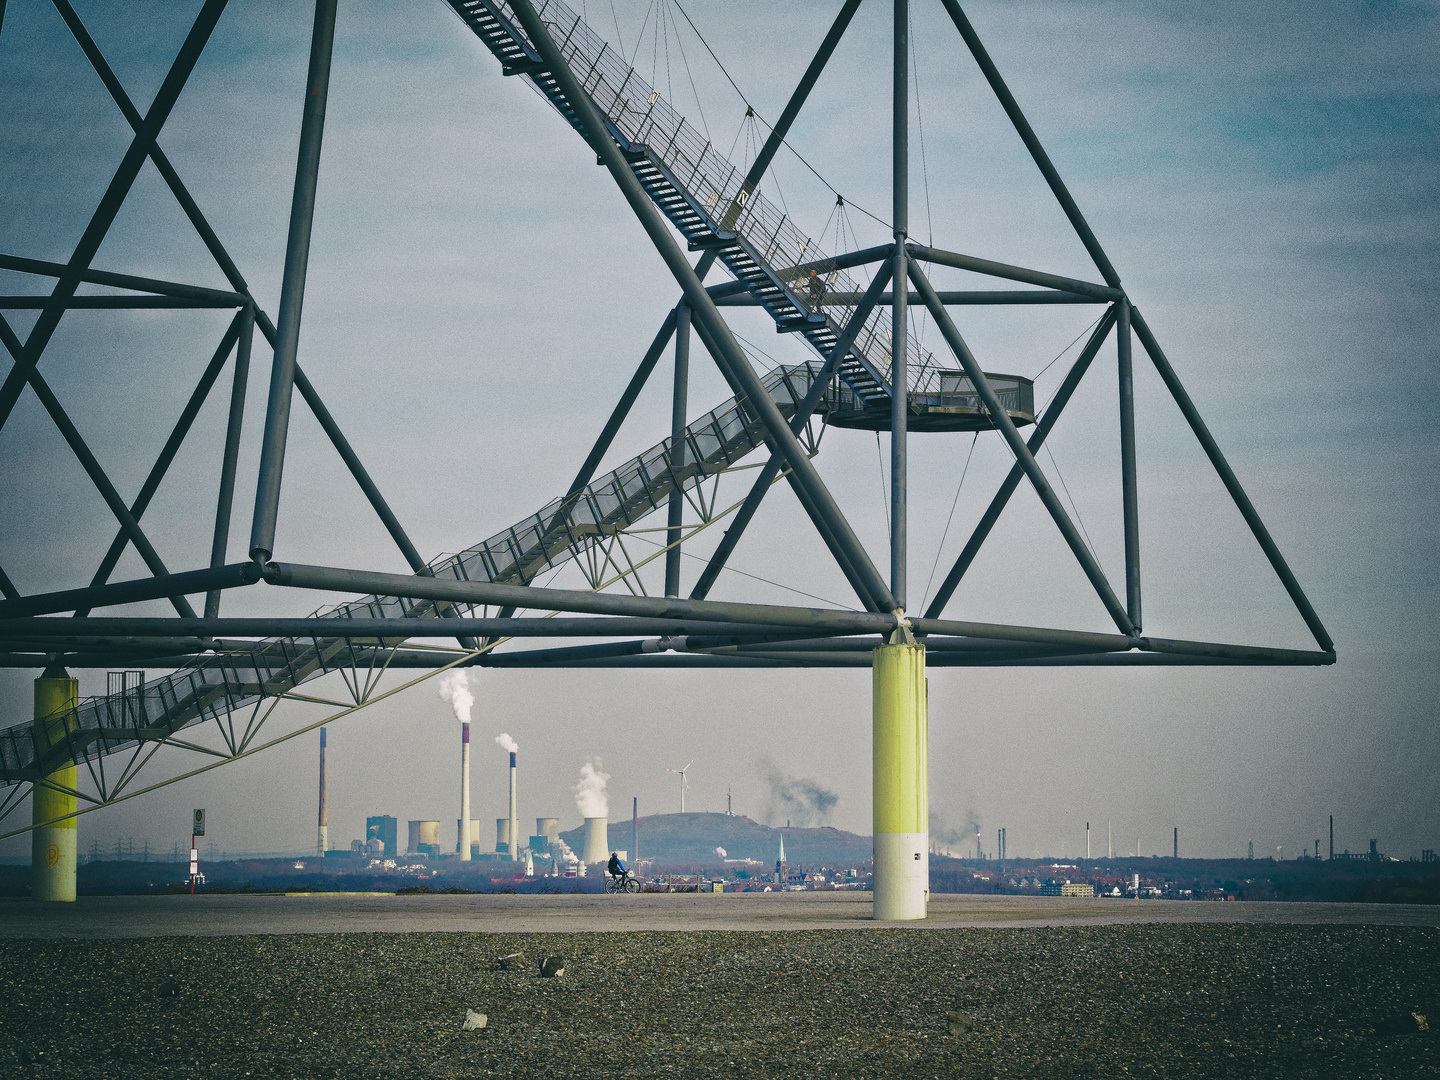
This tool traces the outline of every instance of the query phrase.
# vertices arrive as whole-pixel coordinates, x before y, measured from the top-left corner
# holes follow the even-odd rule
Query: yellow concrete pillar
[[[77,818],[71,817],[52,825],[40,824],[75,812],[79,804],[74,792],[78,779],[76,766],[73,762],[48,774],[32,791],[32,823],[39,826],[32,831],[32,898],[37,900],[74,902],[76,898],[77,842]],[[52,747],[65,744],[67,732],[74,721],[74,710],[78,702],[78,683],[60,667],[47,668],[34,684],[35,739],[38,752],[43,754]]]
[[[874,871],[873,918],[880,920],[925,919],[928,901],[928,709],[924,645],[909,643],[880,646],[873,653],[873,817]]]

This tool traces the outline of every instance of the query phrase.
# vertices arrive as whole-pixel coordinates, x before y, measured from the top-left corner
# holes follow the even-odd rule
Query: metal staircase
[[[845,271],[826,266],[826,256],[759,192],[743,187],[743,171],[723,157],[565,4],[551,0],[538,11],[607,122],[610,132],[646,191],[694,250],[714,250],[720,260],[770,314],[780,332],[799,332],[821,359],[769,371],[761,380],[783,413],[791,414],[835,344],[854,307],[819,304],[824,291],[858,295],[862,290]],[[148,751],[187,727],[215,720],[233,755],[249,743],[262,707],[306,682],[333,671],[377,669],[404,640],[367,638],[282,638],[227,646],[170,674],[115,694],[88,699],[69,717],[0,729],[0,788],[37,779],[71,761],[87,764],[103,788],[106,756],[128,750],[130,768]],[[742,400],[732,399],[688,426],[682,448],[665,441],[594,482],[568,504],[556,498],[534,515],[462,552],[440,557],[423,572],[438,577],[524,584],[663,506],[674,489],[690,490],[764,443],[763,427]],[[494,0],[446,0],[500,61],[505,74],[527,78],[578,131],[575,113],[512,17],[508,5]],[[850,400],[888,409],[889,312],[875,309],[837,371]],[[314,613],[326,618],[432,618],[439,613],[432,602],[369,596]],[[912,341],[908,371],[911,392],[938,387],[938,368]],[[465,605],[445,605],[445,615],[470,615]],[[237,730],[235,718],[248,710],[252,717]]]
[[[103,781],[105,756],[127,750],[136,756],[185,728],[216,720],[233,753],[243,749],[261,707],[308,681],[333,671],[383,669],[387,654],[403,644],[403,638],[274,638],[201,657],[175,672],[116,694],[86,699],[71,716],[40,723],[25,723],[0,730],[0,788],[36,779],[71,761],[89,764]],[[668,439],[593,482],[567,505],[557,498],[536,514],[462,552],[438,558],[425,568],[429,576],[521,584],[578,556],[589,545],[626,528],[668,502],[673,490],[691,490],[764,444],[764,427],[742,400],[732,399],[688,425],[682,446]],[[413,618],[470,615],[474,607],[450,604],[440,613],[432,602],[370,596],[313,613],[325,618]],[[788,415],[807,392],[822,366],[818,362],[773,368],[762,380],[781,412]],[[253,709],[252,720],[236,729],[233,716]]]
[[[826,292],[858,294],[864,290],[844,271],[827,266],[827,256],[760,192],[744,186],[745,171],[725,158],[562,0],[537,3],[537,12],[568,63],[607,122],[608,131],[650,197],[694,250],[711,250],[772,317],[781,333],[798,332],[822,358],[827,358],[855,307],[819,303]],[[498,0],[446,0],[502,64],[503,73],[525,77],[577,131],[583,131],[576,114],[513,15],[509,4]],[[846,388],[870,407],[889,409],[890,312],[877,306],[837,371]],[[910,340],[907,376],[911,393],[937,391],[939,370],[934,357]]]

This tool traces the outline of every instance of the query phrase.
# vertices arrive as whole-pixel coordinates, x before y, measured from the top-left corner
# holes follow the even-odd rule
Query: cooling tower
[[[424,820],[409,820],[408,825],[408,851],[413,854],[421,852],[425,847],[429,847],[433,852],[439,848],[440,821]]]
[[[544,836],[552,843],[558,840],[560,829],[559,818],[549,817],[536,818],[536,825],[535,834]]]
[[[584,837],[582,859],[585,863],[605,863],[609,858],[608,838],[608,817],[586,817],[584,821]]]
[[[481,829],[481,820],[471,818],[470,823],[470,848],[473,858],[473,853],[480,843]],[[460,852],[460,836],[462,827],[462,819],[456,818],[457,838],[456,852]]]
[[[496,837],[496,851],[509,851],[510,825],[509,818],[506,817],[496,818],[496,826],[497,830]]]

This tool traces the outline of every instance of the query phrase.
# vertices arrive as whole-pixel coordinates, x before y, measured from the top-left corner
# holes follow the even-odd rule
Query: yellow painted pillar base
[[[78,768],[72,763],[49,774],[32,789],[32,823],[39,826],[32,831],[32,899],[44,901],[74,902],[76,898],[77,853],[77,818],[71,817],[52,825],[41,824],[76,812],[79,799],[73,794],[78,780]],[[34,703],[36,745],[42,750],[63,743],[78,700],[78,683],[60,668],[51,668],[34,681]]]
[[[913,920],[926,918],[929,893],[928,858],[928,709],[924,645],[892,644],[875,648],[873,656],[873,826],[874,860],[873,917],[878,920]]]

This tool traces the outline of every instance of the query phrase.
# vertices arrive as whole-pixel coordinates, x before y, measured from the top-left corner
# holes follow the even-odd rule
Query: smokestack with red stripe
[[[521,846],[517,806],[517,761],[518,743],[507,733],[503,733],[496,737],[496,743],[509,752],[509,812],[508,819],[509,841],[509,853],[511,860],[518,860]]]
[[[326,792],[326,745],[327,741],[326,728],[322,727],[320,731],[319,782],[318,831],[317,832],[317,856],[323,858],[328,845],[328,830]]]
[[[469,861],[471,857],[471,843],[470,752],[470,724],[465,721],[462,725],[461,783],[461,816],[459,828],[459,841],[460,857],[462,861]]]

